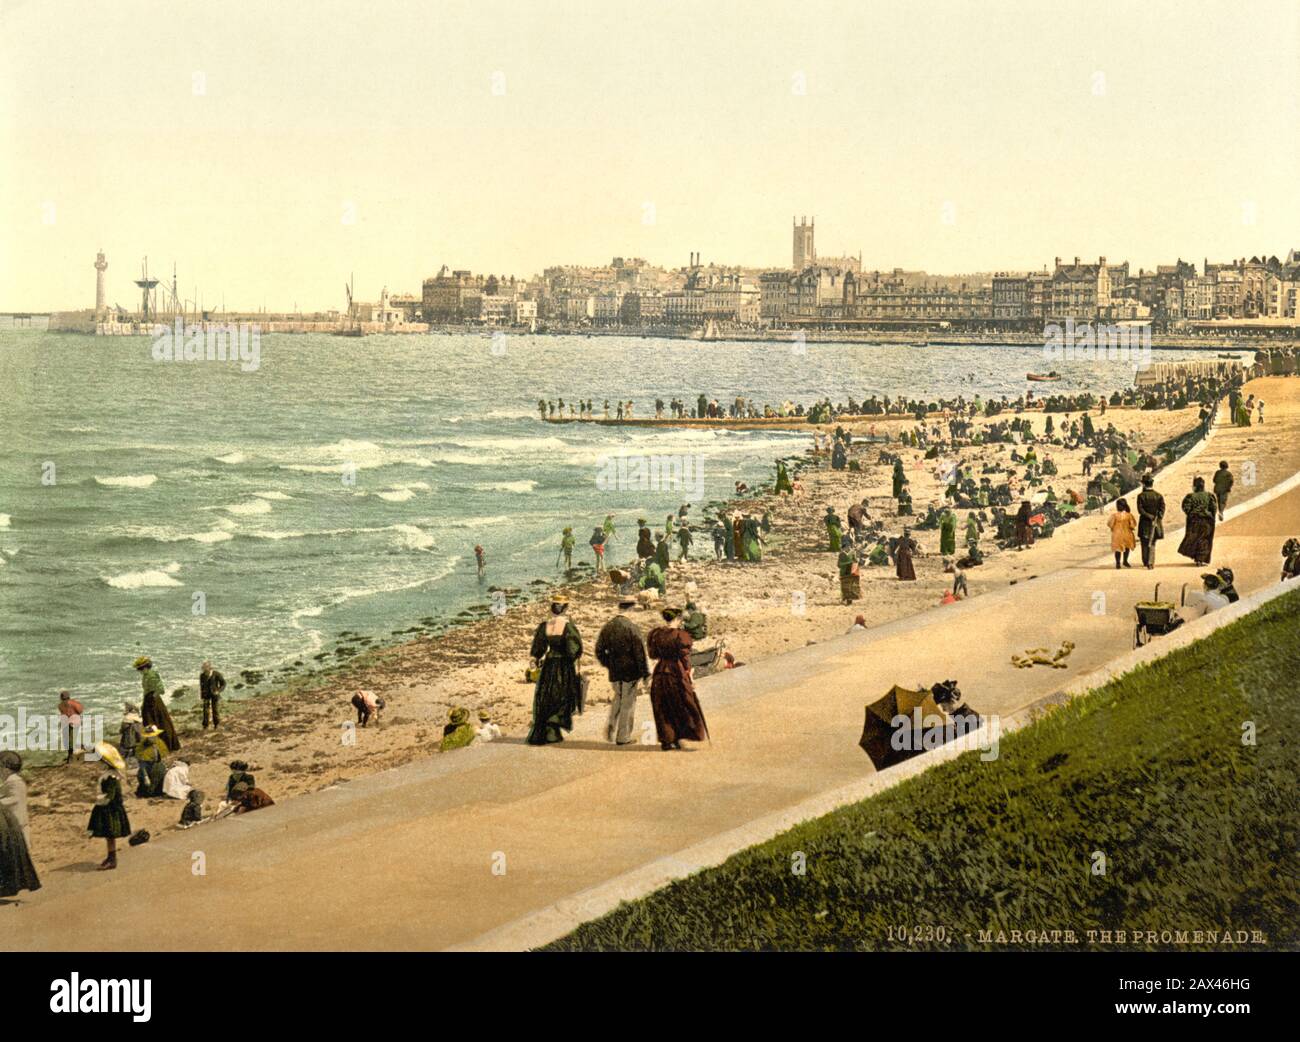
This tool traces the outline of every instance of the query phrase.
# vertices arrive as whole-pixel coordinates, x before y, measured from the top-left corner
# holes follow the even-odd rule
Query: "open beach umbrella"
[[[895,684],[882,698],[866,706],[863,732],[859,744],[871,759],[877,770],[902,762],[946,740],[944,732],[954,717],[968,718],[956,730],[964,732],[979,727],[979,716],[960,704],[960,694],[952,687],[955,697],[941,705],[934,698],[933,689],[907,689]],[[921,726],[917,726],[918,709]]]

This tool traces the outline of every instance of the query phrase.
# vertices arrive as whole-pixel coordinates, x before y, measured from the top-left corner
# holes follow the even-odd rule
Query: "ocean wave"
[[[554,436],[532,437],[468,437],[442,442],[454,448],[479,449],[496,449],[514,454],[522,450],[533,451],[570,449],[572,444]]]
[[[307,531],[301,530],[276,531],[272,530],[252,530],[241,534],[253,538],[277,541],[289,539],[348,536],[352,535],[381,533],[401,530],[412,526],[400,525],[390,525]]]
[[[236,451],[225,455],[213,457],[216,461],[231,465],[236,465],[245,462],[247,458],[245,454],[238,451]]]
[[[104,477],[95,476],[93,480],[101,486],[112,487],[147,488],[154,484],[158,478],[152,474],[144,475],[131,475]]]
[[[507,523],[517,519],[509,515],[495,515],[483,517],[475,517],[447,522],[447,527],[456,528],[475,528],[484,527]]]
[[[398,483],[391,485],[389,489],[375,493],[378,497],[390,502],[405,502],[414,497],[416,491],[430,491],[431,487],[427,482],[421,481]]]
[[[323,605],[312,605],[297,609],[290,614],[299,629],[298,620],[305,618],[317,618],[330,608],[334,608],[348,601],[381,594],[392,593],[422,587],[438,581],[452,573],[463,558],[462,555],[452,555],[443,561],[442,567],[417,579],[384,584],[372,587],[351,587],[340,590]]]
[[[404,524],[394,525],[394,530],[400,534],[399,542],[404,548],[424,550],[432,549],[434,545],[433,537],[416,526]]]
[[[515,409],[515,410],[507,409],[491,410],[483,414],[484,418],[499,419],[530,419],[537,415],[536,410]]]
[[[292,497],[280,491],[269,491],[267,492],[256,492],[252,495],[259,499],[270,501],[282,501],[291,500]]]
[[[272,510],[271,504],[264,499],[254,499],[246,502],[228,505],[221,508],[232,514],[241,516],[252,515],[258,515],[268,513]]]
[[[11,524],[11,515],[0,513],[0,528],[9,528]]]
[[[537,489],[538,481],[531,479],[523,479],[523,480],[503,482],[488,482],[476,484],[476,488],[489,491],[496,491],[516,493],[527,493]]]
[[[299,453],[311,462],[280,463],[283,469],[312,473],[324,473],[341,472],[346,465],[359,469],[372,469],[397,465],[406,465],[422,467],[433,466],[433,461],[421,456],[412,456],[398,449],[387,448],[370,441],[346,439],[330,444],[306,449]]]
[[[497,465],[499,460],[466,453],[445,452],[433,454],[431,462],[469,466]]]
[[[151,587],[179,587],[184,585],[174,577],[181,569],[181,564],[173,562],[163,568],[124,573],[110,577],[101,577],[108,586],[118,589],[129,590]]]
[[[214,530],[192,533],[185,533],[166,528],[147,526],[128,530],[131,536],[163,543],[172,543],[184,541],[190,541],[207,544],[228,541],[234,537],[232,532],[227,528],[221,527]]]

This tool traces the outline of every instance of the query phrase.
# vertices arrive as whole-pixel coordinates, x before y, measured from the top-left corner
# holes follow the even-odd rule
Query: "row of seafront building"
[[[667,269],[638,258],[616,257],[607,265],[551,267],[531,279],[443,268],[423,281],[420,294],[389,294],[386,286],[375,303],[348,300],[346,310],[309,314],[194,314],[205,321],[256,321],[268,332],[418,332],[440,328],[621,331],[677,335],[714,330],[720,335],[773,335],[803,330],[850,337],[859,332],[900,331],[917,337],[935,331],[954,336],[995,334],[1033,336],[1052,323],[1142,323],[1157,332],[1194,336],[1224,332],[1300,337],[1300,250],[1291,250],[1284,260],[1268,255],[1197,266],[1183,260],[1134,273],[1128,263],[1061,261],[1037,271],[941,276],[901,269],[864,271],[860,256],[818,257],[815,246],[815,224],[794,222],[790,268],[778,269],[706,264],[693,252],[685,266]],[[159,279],[136,281],[145,286],[138,314],[106,303],[104,276],[107,265],[102,251],[96,261],[96,309],[51,316],[51,328],[110,333],[144,331],[169,312],[153,302]]]
[[[1273,256],[1197,265],[1183,261],[1133,273],[1128,264],[1055,260],[1052,270],[951,278],[896,270],[864,272],[853,266],[816,262],[800,270],[756,270],[692,262],[684,268],[669,271],[618,258],[603,268],[553,268],[531,281],[445,270],[424,282],[420,300],[409,299],[410,318],[434,325],[461,324],[490,326],[536,324],[595,329],[696,329],[715,322],[722,330],[826,330],[939,328],[1036,332],[1051,322],[1141,322],[1163,331],[1250,323],[1283,327],[1297,324],[1300,295],[1300,252],[1292,251],[1284,262]]]

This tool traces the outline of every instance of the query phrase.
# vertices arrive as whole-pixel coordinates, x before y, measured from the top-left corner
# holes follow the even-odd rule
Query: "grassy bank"
[[[1269,947],[1296,947],[1300,937],[1296,850],[1300,842],[1300,755],[1300,593],[1299,588],[1229,627],[1071,702],[1030,727],[1004,738],[998,760],[983,763],[973,751],[868,800],[816,819],[586,925],[548,947],[552,950],[634,949],[779,950],[870,949],[1019,949],[1010,932],[1073,930],[1079,943],[1035,943],[1035,949],[1158,950],[1229,947],[1221,942],[1183,945],[1161,931],[1260,930]],[[1089,943],[1088,931],[1129,930],[1125,944]],[[1254,726],[1255,745],[1242,741],[1247,721]],[[1105,856],[1104,874],[1096,874],[1097,852]],[[1131,931],[1156,932],[1134,944]],[[793,870],[802,854],[805,873]]]

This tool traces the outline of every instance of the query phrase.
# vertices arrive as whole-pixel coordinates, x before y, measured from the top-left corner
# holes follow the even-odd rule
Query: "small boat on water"
[[[1062,378],[1060,374],[1054,370],[1046,374],[1034,373],[1027,373],[1026,380],[1033,382],[1044,382],[1057,381]]]

